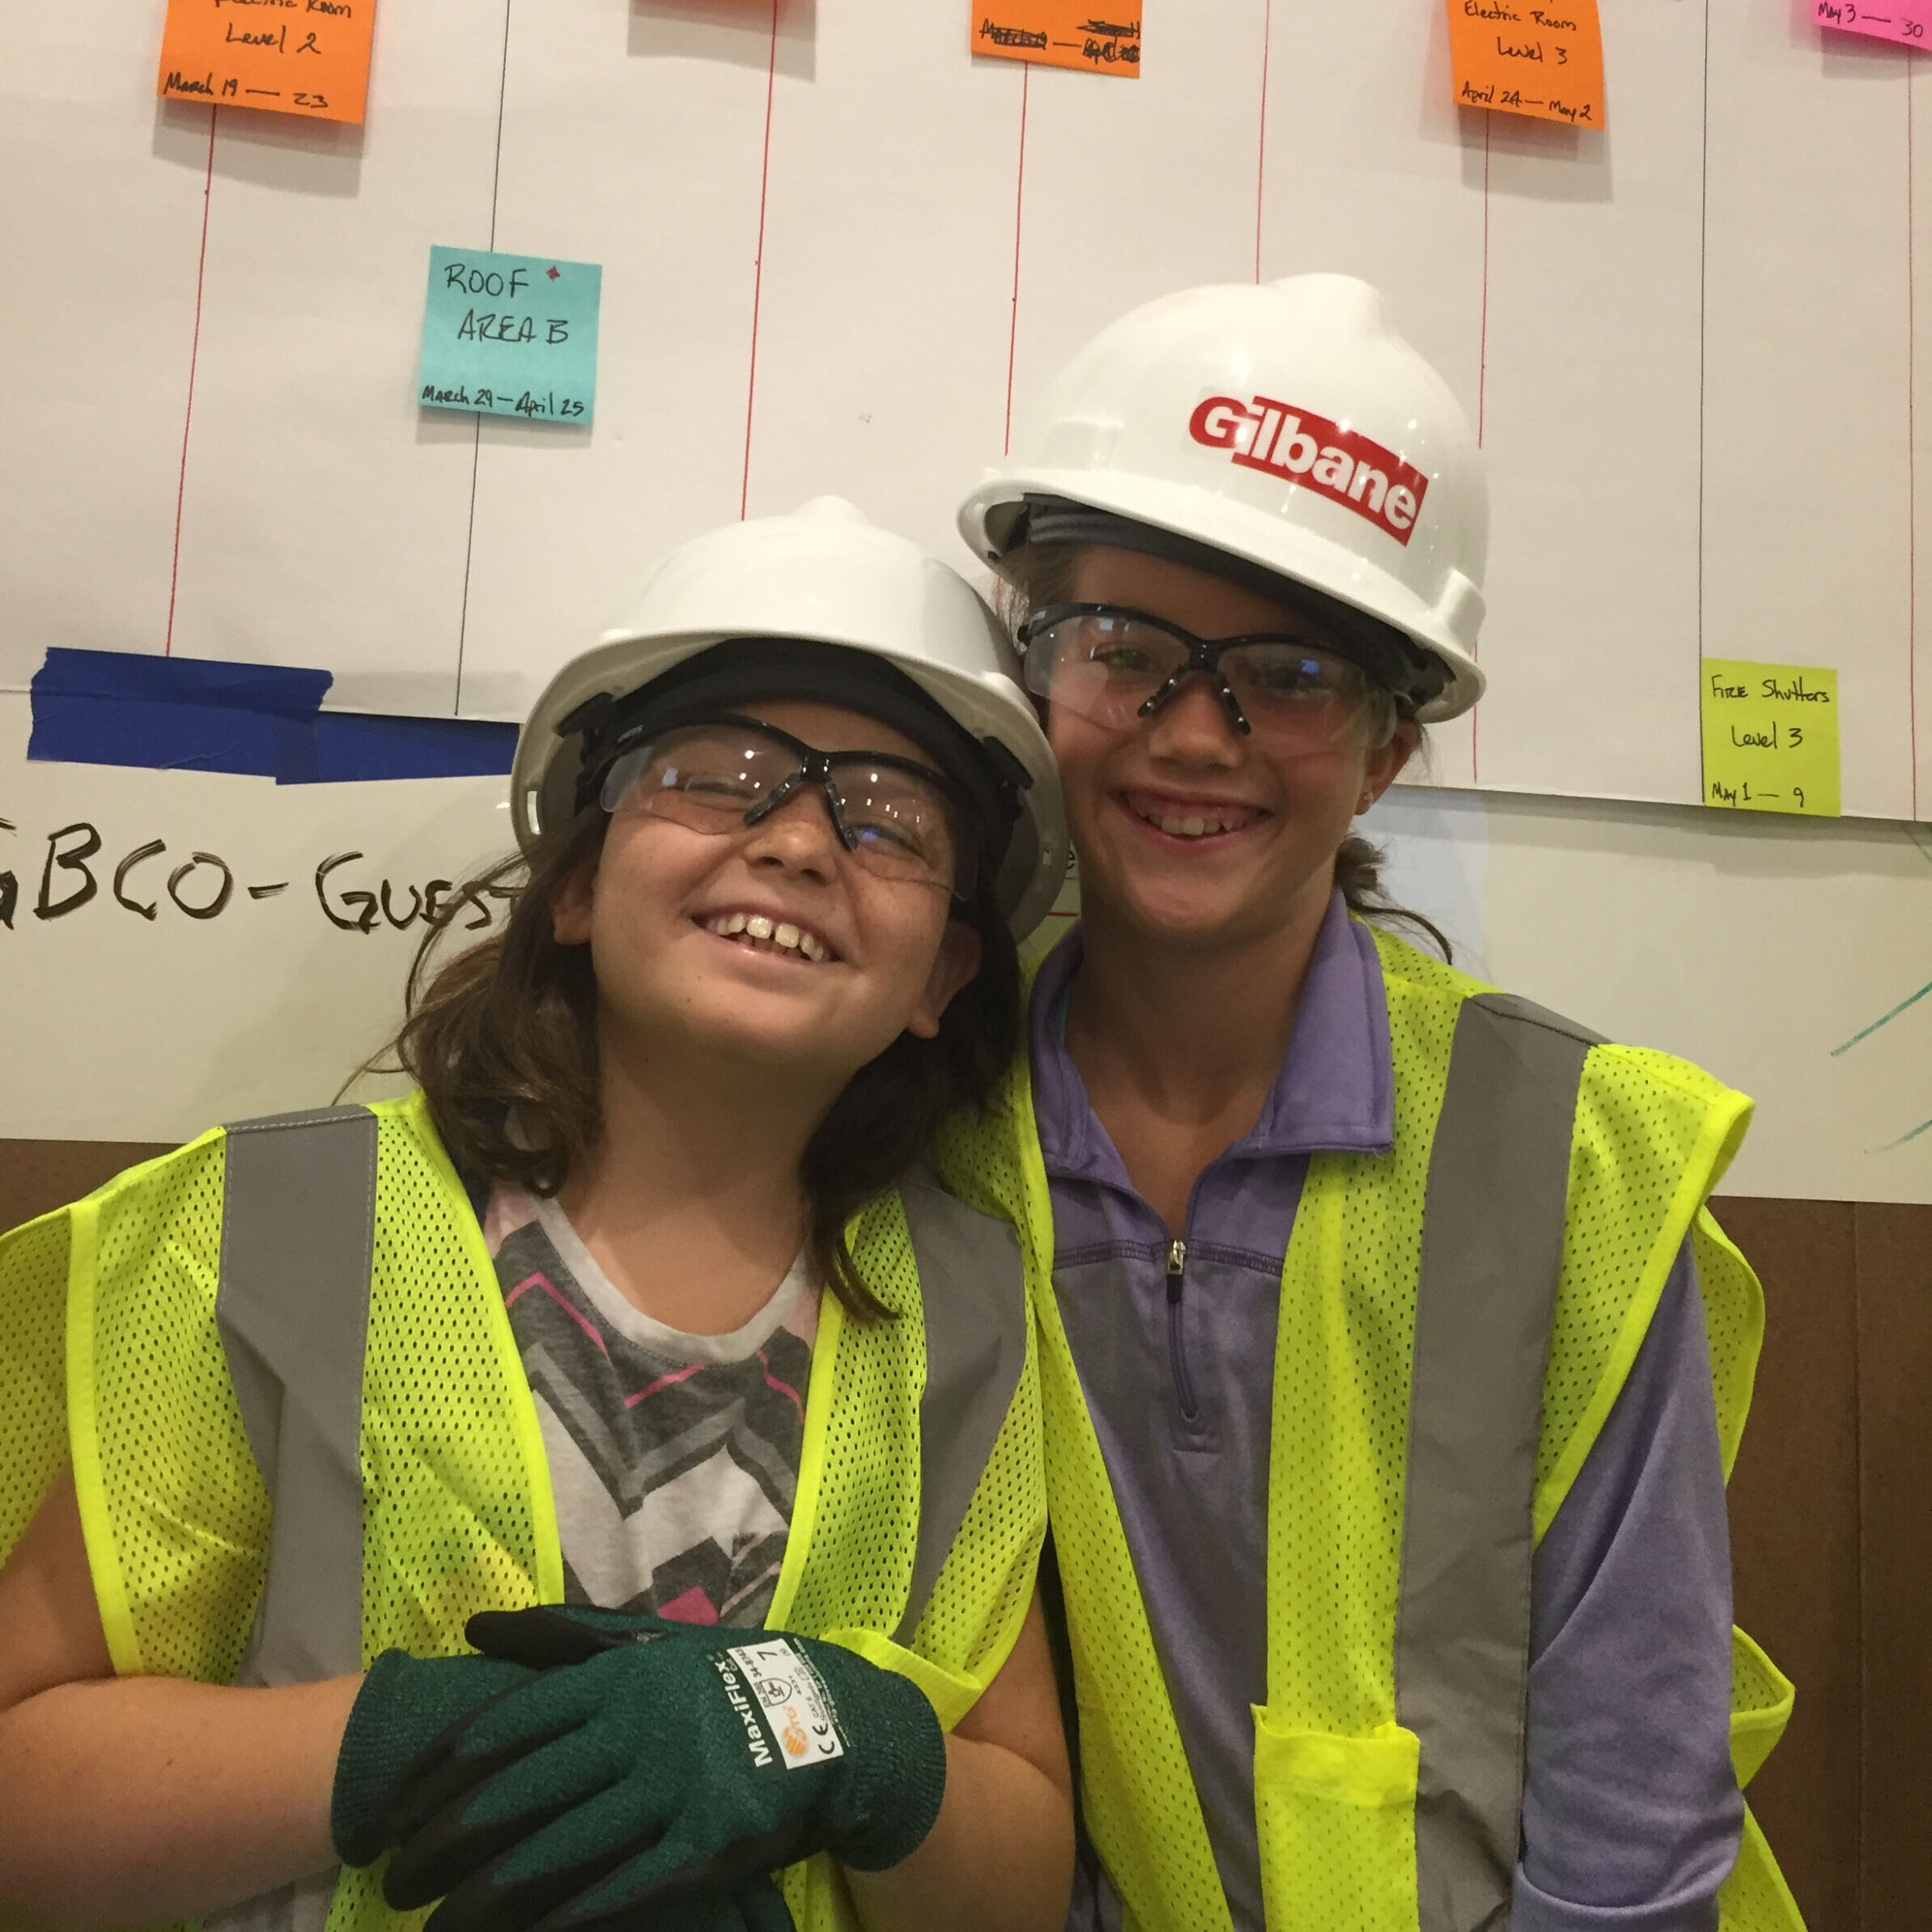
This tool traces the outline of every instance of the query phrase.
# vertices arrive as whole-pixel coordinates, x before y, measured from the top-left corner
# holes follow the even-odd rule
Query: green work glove
[[[741,1900],[758,1877],[821,1850],[859,1870],[882,1870],[909,1856],[929,1832],[944,1798],[945,1740],[930,1705],[914,1684],[837,1646],[786,1633],[693,1626],[648,1618],[548,1607],[472,1618],[469,1639],[501,1660],[559,1662],[444,1736],[439,1751],[419,1760],[393,1817],[400,1847],[384,1877],[387,1902],[406,1910],[442,1897],[431,1932],[610,1932],[649,1923],[695,1892]]]
[[[389,1815],[398,1790],[407,1786],[414,1765],[427,1753],[439,1762],[447,1738],[496,1699],[536,1679],[534,1671],[515,1663],[478,1655],[420,1659],[397,1649],[379,1654],[367,1675],[350,1713],[338,1752],[332,1794],[331,1830],[335,1849],[346,1865],[370,1863],[393,1842]]]

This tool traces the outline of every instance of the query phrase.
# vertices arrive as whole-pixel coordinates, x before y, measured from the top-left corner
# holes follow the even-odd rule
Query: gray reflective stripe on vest
[[[1533,1509],[1542,1402],[1564,1238],[1573,1120],[1584,1060],[1595,1038],[1545,1010],[1507,996],[1478,996],[1462,1005],[1429,1165],[1421,1244],[1395,1662],[1397,1720],[1421,1740],[1415,1822],[1420,1932],[1500,1932],[1507,1923],[1518,1850],[1530,1633]]]
[[[362,1384],[373,1250],[378,1124],[367,1108],[346,1107],[238,1123],[227,1127],[217,1323],[248,1441],[272,1505],[270,1556],[262,1596],[236,1683],[261,1687],[317,1680],[360,1671],[363,1494],[360,1462]],[[208,1918],[211,1932],[321,1932],[335,1881],[329,1871]]]
[[[930,1183],[909,1178],[900,1191],[920,1284],[928,1375],[919,1406],[920,1500],[918,1537],[907,1610],[893,1640],[909,1647],[945,1562],[958,1533],[1018,1385],[1024,1362],[1028,1318],[1019,1242],[1010,1225],[979,1213]]]

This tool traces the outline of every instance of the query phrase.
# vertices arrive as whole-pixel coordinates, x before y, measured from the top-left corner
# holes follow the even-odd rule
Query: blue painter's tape
[[[29,759],[205,771],[272,777],[312,765],[312,721],[333,678],[327,671],[53,648],[32,683],[32,727],[28,750]]]
[[[322,712],[314,720],[315,779],[321,782],[350,782],[411,778],[507,775],[511,770],[519,728],[516,724],[481,720]]]
[[[174,770],[190,770],[274,778],[306,757],[312,763],[312,725],[308,722],[239,708],[105,697],[45,696],[36,690],[33,694],[29,759]]]
[[[313,716],[333,680],[328,670],[104,651],[51,648],[33,682],[33,693],[133,700],[150,699],[216,705],[297,718]]]
[[[494,721],[322,712],[319,707],[333,680],[326,670],[52,648],[32,682],[29,759],[220,772],[271,778],[281,783],[367,781],[408,778],[506,775],[510,771],[518,727]]]

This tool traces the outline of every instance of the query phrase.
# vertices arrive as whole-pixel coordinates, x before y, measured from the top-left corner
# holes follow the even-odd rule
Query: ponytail
[[[1342,840],[1335,855],[1335,883],[1350,911],[1369,923],[1386,927],[1406,926],[1432,942],[1446,962],[1453,962],[1453,949],[1449,938],[1427,917],[1391,900],[1382,881],[1381,868],[1386,856],[1383,850],[1358,833],[1351,833]]]

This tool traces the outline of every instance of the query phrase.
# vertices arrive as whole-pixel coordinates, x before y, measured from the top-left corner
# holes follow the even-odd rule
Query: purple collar
[[[1331,899],[1317,939],[1290,1042],[1253,1129],[1221,1157],[1255,1159],[1326,1152],[1386,1153],[1394,1144],[1392,1066],[1386,996],[1377,952],[1367,928],[1349,918],[1339,891]],[[1045,1165],[1053,1177],[1130,1185],[1117,1154],[1092,1112],[1083,1083],[1064,1046],[1064,996],[1082,959],[1082,941],[1076,925],[1042,962],[1032,991],[1030,1028],[1034,1105]]]

